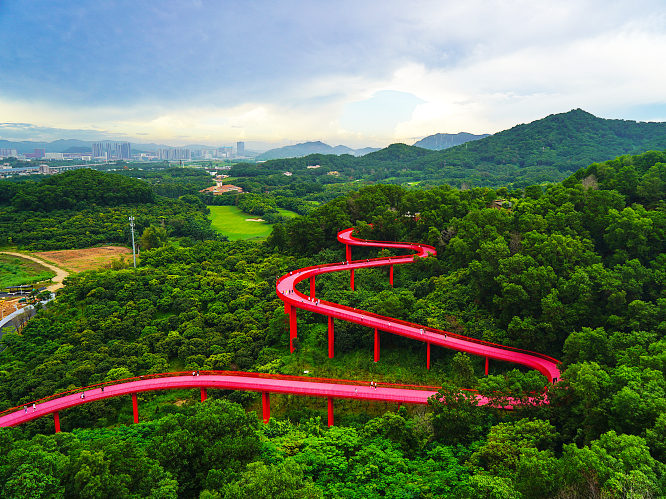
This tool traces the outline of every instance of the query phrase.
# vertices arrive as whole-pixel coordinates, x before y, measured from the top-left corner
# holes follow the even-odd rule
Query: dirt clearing
[[[34,253],[34,255],[71,272],[80,272],[88,270],[97,270],[111,263],[112,260],[119,260],[123,255],[126,261],[132,260],[132,253],[130,248],[115,246],[103,246],[83,249],[52,251]]]
[[[19,310],[26,306],[26,302],[19,303],[20,298],[15,298],[11,300],[4,300],[0,299],[0,318],[5,317],[10,314],[16,311],[15,304]]]

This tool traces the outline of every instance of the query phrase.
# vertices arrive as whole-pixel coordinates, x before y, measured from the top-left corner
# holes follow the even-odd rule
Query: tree
[[[446,445],[468,444],[479,438],[483,434],[487,424],[485,412],[479,405],[475,394],[464,391],[457,387],[446,384],[437,393],[428,399],[428,404],[433,407],[434,414],[432,422],[436,439]]]
[[[472,465],[480,467],[496,476],[512,477],[518,468],[521,456],[525,450],[529,448],[544,452],[544,457],[552,457],[555,443],[558,436],[553,426],[546,421],[522,419],[513,423],[501,423],[492,427],[488,435],[487,440],[477,451],[472,454],[470,461]]]
[[[472,388],[476,386],[477,380],[470,357],[465,353],[459,352],[454,355],[451,365],[451,373],[454,381],[458,386],[466,388]]]
[[[198,496],[199,492],[206,487],[211,488],[218,488],[241,470],[243,466],[251,460],[259,449],[260,443],[257,433],[258,419],[254,413],[246,414],[240,405],[224,400],[209,400],[197,406],[193,415],[189,417],[180,414],[170,415],[160,420],[156,429],[151,451],[165,469],[173,473],[179,484],[179,497],[189,498]]]
[[[312,483],[311,479],[305,478],[302,468],[292,459],[287,459],[282,463],[268,466],[261,462],[250,463],[239,480],[223,487],[218,497],[225,499],[244,499],[250,497],[254,499],[319,499],[323,497],[322,491]]]
[[[167,233],[166,228],[152,225],[145,229],[140,239],[140,245],[144,250],[148,250],[161,247],[165,245],[167,240]]]
[[[281,252],[284,251],[287,240],[287,234],[283,224],[279,223],[273,225],[271,234],[267,237],[267,244],[276,248]]]
[[[633,435],[619,435],[610,430],[588,446],[578,448],[575,444],[565,445],[559,471],[559,479],[562,485],[580,495],[573,497],[652,497],[661,493],[659,479],[662,472],[662,465],[651,457],[644,439]]]

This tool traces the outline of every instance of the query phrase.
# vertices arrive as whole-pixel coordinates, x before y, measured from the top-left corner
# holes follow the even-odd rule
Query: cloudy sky
[[[360,147],[412,141],[433,133],[492,133],[551,114],[581,108],[603,118],[666,121],[666,3],[662,0],[557,0],[322,1],[318,0],[0,0],[0,140],[33,140],[121,138],[139,142],[223,145],[241,141],[281,145],[309,140]]]

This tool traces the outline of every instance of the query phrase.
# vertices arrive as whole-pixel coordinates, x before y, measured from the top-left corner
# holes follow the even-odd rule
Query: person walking
[[[37,404],[33,403],[33,412],[37,411],[36,410],[36,405]]]
[[[28,410],[27,406],[24,406],[24,413],[27,413],[28,411]]]

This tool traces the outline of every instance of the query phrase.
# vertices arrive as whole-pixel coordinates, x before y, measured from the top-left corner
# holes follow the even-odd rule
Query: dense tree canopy
[[[45,417],[18,429],[0,431],[0,497],[42,496],[47,497],[234,497],[463,498],[663,497],[666,459],[666,262],[665,182],[660,184],[665,156],[657,151],[590,165],[558,185],[458,190],[446,185],[424,191],[380,184],[353,191],[275,228],[267,242],[200,242],[184,249],[167,244],[142,252],[140,268],[82,273],[71,277],[55,302],[29,322],[19,334],[4,334],[0,362],[0,404],[4,409],[61,391],[135,375],[182,370],[228,369],[302,375],[305,369],[323,377],[441,385],[427,409],[336,400],[336,427],[324,429],[325,402],[290,396],[271,396],[273,420],[259,425],[260,396],[213,390],[204,404],[191,392],[141,394],[142,423],[132,426],[128,400],[112,399],[62,412],[63,434],[52,435],[53,422]],[[530,349],[562,359],[560,380],[549,388],[540,373],[493,361],[485,377],[482,359],[433,347],[431,371],[424,368],[425,344],[382,333],[382,361],[372,362],[373,330],[341,321],[335,323],[335,359],[327,359],[326,318],[299,311],[297,351],[289,354],[286,315],[274,287],[277,276],[303,266],[343,260],[344,249],[335,240],[336,231],[354,225],[360,238],[428,242],[436,247],[439,255],[395,268],[394,288],[388,284],[387,268],[357,271],[355,292],[349,289],[349,276],[341,273],[317,277],[318,298],[498,343]],[[354,258],[370,258],[382,250],[353,248]],[[481,406],[475,394],[462,388],[474,388],[492,402]],[[199,211],[196,196],[176,202]]]

